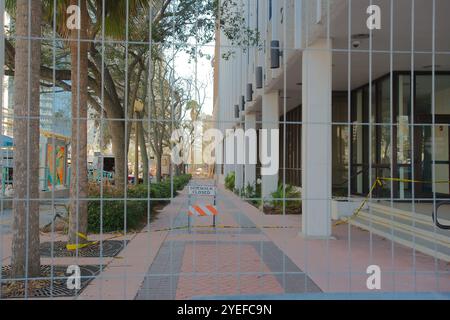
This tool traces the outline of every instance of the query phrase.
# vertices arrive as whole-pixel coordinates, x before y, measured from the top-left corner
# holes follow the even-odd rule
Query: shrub
[[[103,208],[103,232],[124,231],[125,204],[125,200],[117,200],[123,198],[123,191],[116,190],[115,188],[105,186],[103,189],[103,193],[101,194],[99,186],[96,184],[91,184],[89,190],[89,196],[91,200],[88,203],[88,231],[92,233],[96,233],[100,232],[101,220],[101,205]],[[135,230],[140,226],[147,213],[147,200],[127,200],[126,207],[126,220],[127,230]],[[126,198],[135,199],[132,195],[128,194]],[[133,186],[130,190],[132,194],[135,193]]]
[[[235,172],[232,172],[228,174],[225,179],[225,188],[231,191],[234,191],[235,187]]]
[[[100,222],[101,208],[101,204],[103,201],[103,232],[124,231],[125,205],[123,190],[118,190],[109,186],[103,186],[103,193],[101,194],[99,185],[94,183],[89,185],[89,196],[88,209],[88,230],[91,234],[100,232],[101,220]],[[169,179],[161,182],[150,184],[150,193],[148,190],[148,185],[144,185],[130,186],[127,191],[126,214],[126,222],[127,230],[137,230],[146,220],[149,201],[148,195],[150,194],[150,199],[167,199],[167,201],[163,200],[151,200],[151,205],[152,209],[156,205],[165,203],[171,199],[171,180]],[[174,184],[173,196],[187,185],[191,179],[191,175],[176,176],[173,180]]]
[[[284,201],[287,209],[297,208],[301,206],[301,200],[297,200],[301,198],[301,194],[294,186],[290,185],[286,185],[280,184],[275,192],[271,193],[273,200],[270,202],[271,206],[277,209],[283,209],[283,205]],[[295,200],[289,200],[293,198]]]
[[[121,200],[111,200],[105,199],[103,202],[103,232],[124,231],[125,201]],[[145,199],[141,201],[137,200],[128,200],[126,204],[126,220],[127,230],[137,230],[142,224],[147,214],[148,203]],[[101,202],[98,200],[93,200],[89,202],[88,209],[88,231],[91,233],[99,233],[101,229],[100,210]]]
[[[259,207],[261,203],[261,185],[257,183],[256,187],[250,184],[248,184],[245,188],[243,194],[247,201],[255,206]]]

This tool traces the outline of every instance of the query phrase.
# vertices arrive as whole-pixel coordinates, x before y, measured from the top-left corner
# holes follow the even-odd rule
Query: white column
[[[243,178],[244,172],[244,166],[242,163],[238,163],[237,159],[238,159],[237,153],[245,151],[243,150],[239,150],[237,149],[241,146],[235,141],[235,162],[236,160],[235,168],[235,172],[236,176],[235,181],[235,187],[237,190],[241,190],[244,186],[244,176]],[[240,129],[240,125],[239,127],[238,125],[236,129]]]
[[[264,94],[262,100],[262,129],[268,129],[268,135],[270,138],[270,131],[274,129],[279,131],[279,95],[278,91]],[[278,173],[274,175],[262,175],[262,195],[263,199],[270,198],[272,193],[277,190],[278,184]],[[271,150],[270,140],[269,138],[268,150]],[[261,140],[260,145],[261,147]]]
[[[271,18],[272,26],[272,40],[280,40],[279,35],[279,25],[280,21],[279,12],[280,8],[278,0],[272,0],[272,20]]]
[[[228,144],[229,135],[231,134],[231,129],[226,129],[224,132],[224,146],[225,144],[224,153],[224,176],[226,177],[230,174],[234,172],[235,174],[235,156],[232,156],[232,153],[235,152]]]
[[[302,212],[302,233],[304,237],[321,238],[327,238],[331,236],[331,212],[332,178],[331,165],[332,151],[331,137],[332,105],[332,47],[331,40],[321,39],[303,51],[303,77],[302,112],[303,116],[302,137],[302,185],[303,193]]]
[[[247,158],[245,168],[245,188],[249,185],[256,187],[256,165],[254,164],[249,164],[250,156],[248,153],[250,148],[247,147],[248,142],[246,142],[246,152]],[[245,131],[253,129],[256,130],[256,114],[252,113],[250,114],[246,114],[245,121]]]
[[[303,23],[302,11],[303,7],[303,0],[296,0],[294,5],[295,11],[295,48],[297,49],[301,49],[302,47],[303,34],[302,34],[304,30],[302,23]]]

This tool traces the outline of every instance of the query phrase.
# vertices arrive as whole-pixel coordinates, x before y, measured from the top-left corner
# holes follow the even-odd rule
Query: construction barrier
[[[190,206],[188,212],[189,216],[196,216],[200,217],[209,216],[214,216],[218,215],[218,212],[216,207],[212,205],[198,205],[194,206]]]
[[[295,229],[299,227],[295,226],[248,226],[228,225],[218,225],[213,228],[218,229]],[[191,228],[208,229],[212,227],[210,226],[201,225],[198,225],[194,226],[188,226],[172,227],[160,229],[152,230],[149,232],[164,232],[180,230],[185,230]],[[147,232],[149,231],[144,231]]]
[[[213,216],[213,227],[216,228],[216,216],[218,215],[218,211],[216,206],[217,202],[217,188],[215,184],[213,185],[193,185],[189,186],[188,205],[189,208],[188,213],[188,227],[189,233],[191,230],[191,217],[204,217]],[[203,197],[213,197],[213,204],[208,204],[192,205],[192,196]]]

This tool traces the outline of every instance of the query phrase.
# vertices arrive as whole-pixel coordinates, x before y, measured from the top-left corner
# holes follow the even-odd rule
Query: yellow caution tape
[[[288,226],[257,226],[251,227],[241,226],[225,225],[215,226],[217,227],[211,226],[206,226],[202,225],[204,226],[191,226],[192,229],[206,228],[227,229],[291,229],[296,227]],[[168,228],[162,229],[152,230],[149,232],[162,232],[178,230],[182,230],[189,229],[189,226],[183,226],[179,227]]]
[[[66,249],[69,251],[73,251],[91,246],[99,243],[101,241],[89,241],[87,236],[85,234],[81,233],[77,233],[78,237],[89,242],[85,243],[79,244],[68,244],[66,245]],[[110,240],[123,236],[123,234],[119,233],[114,236],[103,240],[104,241]]]
[[[433,184],[450,184],[450,181],[446,180],[436,180],[438,181],[422,180],[405,179],[399,178],[377,178],[377,180],[384,181],[400,182],[407,183],[414,183]]]
[[[76,251],[74,250],[85,248],[89,246],[94,245],[98,243],[98,241],[93,242],[89,242],[88,237],[85,235],[81,233],[77,233],[77,236],[82,239],[88,241],[87,243],[77,244],[68,244],[66,245],[66,249],[69,251]]]
[[[335,223],[335,226],[339,226],[339,225],[347,223],[352,219],[356,218],[361,211],[369,200],[370,199],[373,192],[377,186],[382,186],[382,180],[379,178],[378,177],[371,187],[369,192],[361,204],[354,213],[353,216],[347,219]]]
[[[369,192],[359,207],[355,211],[353,215],[347,219],[345,219],[335,223],[335,226],[337,226],[348,223],[348,222],[357,217],[367,203],[371,197],[373,192],[377,186],[383,187],[383,182],[389,181],[392,182],[412,183],[435,184],[450,184],[450,181],[446,180],[429,181],[425,180],[404,179],[400,178],[391,178],[377,177],[375,181],[369,191]]]

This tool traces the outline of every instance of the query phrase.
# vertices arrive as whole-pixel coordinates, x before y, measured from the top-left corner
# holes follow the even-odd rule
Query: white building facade
[[[224,134],[231,129],[279,130],[279,143],[268,148],[279,153],[279,171],[277,175],[260,175],[261,164],[232,164],[218,165],[216,171],[222,180],[231,172],[236,172],[236,189],[261,182],[263,199],[269,199],[279,184],[291,184],[302,188],[302,235],[309,238],[328,238],[332,236],[332,203],[335,198],[369,197],[389,201],[409,201],[414,203],[420,199],[436,200],[450,196],[449,184],[437,182],[450,180],[449,132],[450,118],[450,42],[445,36],[450,28],[450,21],[445,16],[450,10],[450,1],[404,0],[242,0],[247,27],[260,33],[260,46],[236,46],[222,33],[216,47],[216,75],[217,87],[214,113],[217,126]],[[383,188],[371,189],[376,178],[386,178]]]

